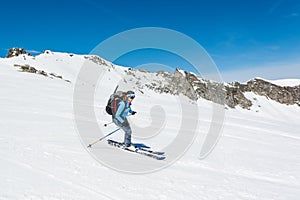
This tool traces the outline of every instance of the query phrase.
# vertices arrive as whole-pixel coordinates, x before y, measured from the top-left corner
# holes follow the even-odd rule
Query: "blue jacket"
[[[126,115],[127,117],[128,113],[132,113],[132,111],[130,107],[131,105],[132,104],[127,101],[120,101],[118,105],[118,108],[115,114],[115,119],[117,119],[117,120],[120,124],[124,123],[125,119],[126,121]]]

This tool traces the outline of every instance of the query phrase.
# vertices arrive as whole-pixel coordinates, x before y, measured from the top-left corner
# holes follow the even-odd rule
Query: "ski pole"
[[[91,149],[92,145],[93,145],[107,137],[111,135],[121,129],[122,128],[119,128],[111,132],[105,136],[101,137],[103,138],[98,139],[94,142],[88,145],[87,147],[90,147]]]

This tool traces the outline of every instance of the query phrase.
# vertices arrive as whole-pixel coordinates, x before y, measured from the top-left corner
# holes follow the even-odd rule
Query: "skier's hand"
[[[130,114],[134,115],[138,112],[134,111],[131,111],[133,112]]]

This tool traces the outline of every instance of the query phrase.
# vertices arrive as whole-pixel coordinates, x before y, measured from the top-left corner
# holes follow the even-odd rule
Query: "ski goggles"
[[[134,99],[135,98],[135,94],[128,94],[127,97],[131,99]]]

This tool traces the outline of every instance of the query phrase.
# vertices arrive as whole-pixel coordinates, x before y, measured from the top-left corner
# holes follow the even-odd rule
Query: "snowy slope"
[[[300,85],[300,79],[282,79],[284,80],[279,80],[269,81],[276,85],[283,86],[289,86],[291,87]]]
[[[96,154],[114,158],[116,162],[121,162],[132,168],[131,163],[138,159],[142,167],[159,164],[155,161],[138,155],[125,153],[109,146],[104,142],[100,142],[91,150],[87,150],[84,142],[94,141],[101,135],[87,135],[85,139],[80,137],[74,120],[73,103],[73,95],[76,78],[81,66],[87,60],[84,56],[50,52],[36,57],[24,56],[7,59],[0,59],[0,122],[1,126],[0,137],[0,180],[0,199],[150,199],[246,199],[282,199],[297,200],[300,194],[300,123],[300,108],[296,106],[286,106],[251,93],[245,95],[252,100],[253,106],[250,111],[239,108],[226,110],[226,117],[223,126],[223,135],[215,148],[207,158],[200,160],[199,155],[202,143],[210,127],[213,103],[199,99],[197,105],[200,112],[198,119],[197,137],[186,153],[172,165],[152,173],[134,175],[113,170],[95,159]],[[137,90],[137,97],[133,103],[133,108],[139,113],[130,119],[133,127],[134,141],[145,143],[156,149],[162,149],[174,139],[181,120],[182,110],[175,105],[178,98],[165,94],[158,94],[146,89],[143,93]],[[110,121],[110,116],[105,114],[104,109],[108,96],[114,89],[119,77],[125,70],[121,66],[100,65],[109,70],[105,74],[100,86],[96,86],[95,100],[94,104],[95,114],[102,132],[108,132],[115,129],[114,124],[105,128],[103,124]],[[60,79],[53,79],[39,75],[19,72],[14,64],[28,64],[42,70],[58,74],[71,81],[70,83]],[[163,126],[162,132],[157,135],[142,135],[140,130],[152,123],[151,110],[155,111],[154,116],[166,115],[162,124],[157,121],[154,127]],[[120,132],[111,136],[112,139],[122,139],[124,134]],[[95,63],[88,61],[88,65],[100,67]],[[151,75],[146,75],[145,80],[151,79]],[[124,159],[124,156],[129,157],[129,161]],[[167,152],[167,156],[173,153]]]
[[[270,80],[258,77],[256,78],[259,79],[264,80],[266,81],[274,84],[280,86],[285,87],[283,86],[288,86],[292,87],[300,85],[300,79],[286,79],[274,80]]]

